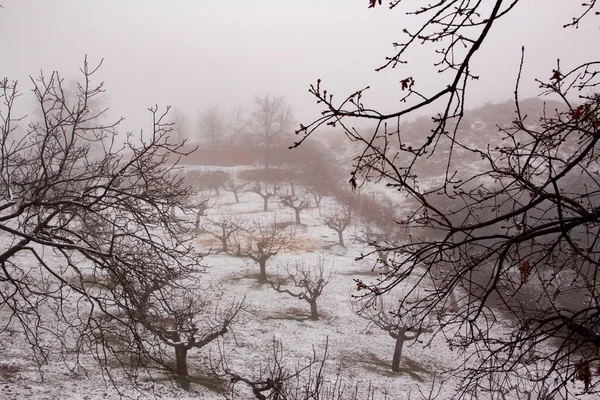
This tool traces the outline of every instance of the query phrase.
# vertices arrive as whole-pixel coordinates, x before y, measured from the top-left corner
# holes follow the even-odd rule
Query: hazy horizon
[[[105,105],[111,109],[110,117],[126,117],[122,129],[133,132],[150,125],[147,107],[171,105],[195,124],[197,111],[216,103],[224,110],[239,105],[251,106],[254,95],[282,95],[293,109],[296,122],[306,124],[319,116],[320,110],[307,88],[321,78],[324,86],[339,99],[354,91],[371,85],[364,101],[385,111],[397,110],[401,93],[399,80],[413,75],[421,92],[431,93],[444,83],[434,67],[431,51],[413,52],[409,64],[380,72],[374,72],[394,50],[392,43],[403,41],[402,28],[415,26],[415,18],[383,6],[368,10],[368,0],[344,0],[289,2],[271,0],[216,2],[188,1],[165,2],[152,0],[143,2],[111,0],[102,2],[67,0],[57,1],[3,0],[0,12],[0,47],[4,50],[1,77],[20,81],[20,91],[27,94],[31,88],[28,76],[58,70],[67,82],[74,81],[86,55],[91,65],[105,60],[96,80],[106,81]],[[473,71],[482,78],[470,84],[467,108],[474,108],[486,102],[502,102],[511,98],[517,73],[521,46],[526,48],[525,71],[522,84],[522,97],[535,96],[539,91],[533,78],[548,79],[559,54],[566,58],[560,64],[568,69],[586,56],[574,39],[575,29],[545,29],[569,23],[571,15],[553,11],[558,0],[536,0],[516,7],[531,9],[516,12],[501,21],[473,63]],[[600,38],[597,21],[591,16],[578,31],[585,30],[589,44]],[[21,106],[31,108],[32,102],[22,99]],[[572,4],[573,16],[580,4]]]

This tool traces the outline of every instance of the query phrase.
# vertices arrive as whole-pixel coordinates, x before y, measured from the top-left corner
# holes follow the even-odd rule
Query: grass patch
[[[314,238],[308,237],[294,237],[290,243],[286,246],[286,250],[293,253],[312,252],[320,249],[318,245],[315,242]]]

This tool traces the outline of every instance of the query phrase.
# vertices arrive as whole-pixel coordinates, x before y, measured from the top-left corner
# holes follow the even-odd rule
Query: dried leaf
[[[401,88],[403,91],[410,88],[412,85],[412,77],[408,77],[400,81],[401,85]]]

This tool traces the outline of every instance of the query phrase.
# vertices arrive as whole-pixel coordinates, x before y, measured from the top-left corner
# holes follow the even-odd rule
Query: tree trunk
[[[296,225],[300,225],[301,224],[300,219],[300,211],[302,210],[298,209],[294,209],[295,213],[295,218],[296,222],[295,220]]]
[[[393,357],[392,364],[392,372],[399,372],[400,368],[399,366],[403,348],[403,346],[405,339],[406,328],[401,328],[398,333],[396,340]]]
[[[310,318],[312,320],[317,320],[319,319],[317,305],[316,299],[313,299],[315,300],[309,302],[310,304],[311,313]]]
[[[184,389],[188,389],[190,385],[190,381],[188,377],[187,357],[187,353],[188,349],[182,344],[175,346],[176,362],[176,371],[175,369],[176,376],[176,380],[180,386]]]
[[[201,217],[203,216],[207,209],[208,208],[205,203],[204,203],[199,206],[196,216],[196,220],[195,227],[197,231],[200,229],[200,225]]]
[[[228,246],[227,239],[228,237],[224,223],[222,223],[221,226],[222,232],[222,236],[220,237],[219,238],[221,242],[222,246],[222,251],[224,252],[228,252]]]
[[[224,238],[219,238],[222,244],[222,251],[226,253],[229,251],[228,248],[227,240]]]
[[[268,211],[268,198],[267,196],[263,196],[263,211]]]
[[[237,203],[239,203],[239,200],[238,191],[234,189],[233,192],[236,204]]]
[[[259,277],[259,283],[263,283],[267,282],[266,265],[266,259],[262,259],[260,260],[259,261],[260,272]]]
[[[178,376],[188,376],[187,357],[187,353],[188,349],[183,344],[175,345],[176,365],[176,371],[175,371]]]
[[[336,231],[338,235],[338,239],[339,243],[342,247],[346,247],[345,246],[343,238],[343,230],[336,230]]]

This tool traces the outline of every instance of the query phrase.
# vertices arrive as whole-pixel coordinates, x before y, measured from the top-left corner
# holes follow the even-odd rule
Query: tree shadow
[[[425,382],[425,375],[431,375],[433,372],[417,361],[405,356],[401,357],[400,368],[399,372],[393,372],[391,369],[391,363],[386,360],[382,359],[372,352],[366,351],[354,353],[341,359],[343,363],[349,366],[359,364],[363,365],[366,370],[383,376],[392,377],[400,375],[407,375],[412,379],[419,382]]]

